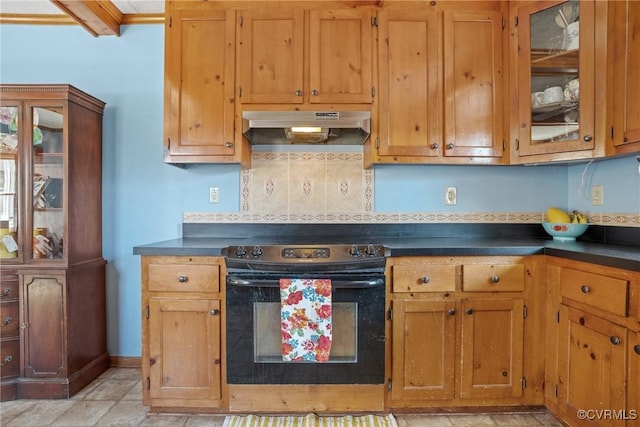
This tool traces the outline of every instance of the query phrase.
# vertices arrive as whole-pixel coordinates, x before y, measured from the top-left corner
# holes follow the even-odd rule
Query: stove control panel
[[[323,262],[344,262],[351,261],[356,262],[357,260],[381,258],[385,258],[385,251],[383,245],[369,244],[363,245],[330,245],[324,246],[290,245],[277,245],[231,246],[227,248],[226,253],[227,258],[235,259],[252,260],[268,262],[297,262],[302,261],[322,263]]]

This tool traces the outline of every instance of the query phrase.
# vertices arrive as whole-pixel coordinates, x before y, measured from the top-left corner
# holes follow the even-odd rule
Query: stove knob
[[[360,256],[360,249],[355,245],[354,245],[350,247],[348,251],[350,255],[354,256],[355,257]]]
[[[365,252],[368,256],[376,256],[378,255],[378,251],[375,245],[374,245],[371,244],[366,247]]]
[[[245,247],[243,246],[237,246],[235,251],[235,255],[238,257],[243,257],[246,255],[247,251]]]
[[[264,249],[257,245],[255,246],[254,246],[251,252],[251,255],[255,257],[258,257],[262,255],[264,251],[262,250]]]

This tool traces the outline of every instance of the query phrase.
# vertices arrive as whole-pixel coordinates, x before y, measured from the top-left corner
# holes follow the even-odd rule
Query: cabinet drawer
[[[562,268],[560,280],[561,284],[561,296],[582,303],[622,316],[628,316],[628,297],[629,283],[627,280],[606,276],[599,274],[566,268]]]
[[[408,265],[394,265],[392,270],[393,288],[393,292],[451,292],[455,291],[456,279],[456,265],[435,265],[422,263],[418,263]]]
[[[17,301],[9,303],[4,303],[0,304],[0,337],[4,338],[11,337],[19,336],[19,306]]]
[[[494,292],[499,291],[524,291],[524,264],[465,264],[463,267],[463,279],[462,283],[463,291],[490,291]]]
[[[156,291],[181,292],[219,292],[220,286],[219,282],[220,278],[219,265],[211,264],[212,265],[196,264],[185,265],[179,264],[149,264],[149,291]]]
[[[20,371],[20,355],[19,351],[20,347],[20,342],[18,338],[13,340],[3,340],[0,344],[0,376],[1,378],[18,376]]]
[[[0,301],[13,300],[17,300],[19,297],[19,283],[17,275],[13,277],[2,277],[2,281],[0,285]]]

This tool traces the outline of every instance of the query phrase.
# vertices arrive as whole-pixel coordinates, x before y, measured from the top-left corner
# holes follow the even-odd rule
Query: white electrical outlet
[[[445,190],[445,204],[448,205],[456,205],[457,203],[457,192],[456,187],[446,187]]]
[[[591,187],[591,205],[596,206],[602,206],[604,202],[604,193],[603,185],[597,185]]]
[[[209,190],[209,203],[219,203],[220,192],[219,191],[219,187],[210,187]]]

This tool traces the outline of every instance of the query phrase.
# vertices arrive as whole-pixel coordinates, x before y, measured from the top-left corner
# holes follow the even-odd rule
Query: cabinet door
[[[397,400],[452,399],[454,395],[455,347],[455,301],[431,301],[393,300],[393,327],[392,386],[391,399]]]
[[[637,77],[637,71],[640,67],[640,9],[640,2],[634,1],[615,1],[609,5],[612,14],[610,22],[615,34],[613,49],[614,84],[612,98],[614,113],[614,142],[617,151],[622,150],[627,153],[626,145],[640,142],[640,87],[640,81]]]
[[[220,405],[221,395],[221,372],[220,301],[198,299],[190,300],[151,298],[149,302],[149,359],[150,395],[151,406],[167,406],[215,407]]]
[[[368,9],[342,9],[338,10],[310,10],[309,47],[309,74],[310,94],[309,103],[372,103],[372,12]]]
[[[640,420],[640,332],[629,332],[629,368],[627,382],[628,386],[627,395],[627,411],[626,416],[631,420]],[[631,426],[633,425],[630,421],[627,426]]]
[[[67,333],[66,310],[64,302],[66,298],[66,281],[64,275],[56,275],[25,275],[21,277],[22,295],[22,301],[21,324],[25,326],[21,333],[22,340],[25,377],[64,377],[67,373],[66,354],[65,350]]]
[[[624,409],[625,377],[625,362],[627,342],[625,328],[619,326],[580,310],[561,305],[560,311],[559,362],[559,384],[558,397],[559,405],[567,417],[573,418],[577,424],[585,422],[577,419],[578,410],[602,411],[607,410],[620,411]],[[599,425],[613,426],[624,425],[624,420],[607,420],[603,418]]]
[[[290,104],[303,102],[303,30],[304,18],[302,9],[272,8],[244,10],[240,12],[239,61],[238,74],[240,78],[240,99],[241,103],[285,103]]]
[[[594,128],[594,73],[595,65],[594,52],[595,34],[593,1],[541,1],[518,8],[518,89],[519,93],[518,154],[522,156],[573,152],[595,149]],[[577,156],[591,157],[591,150]],[[574,159],[577,154],[570,154]]]
[[[165,143],[168,149],[164,160],[171,161],[176,160],[183,156],[234,156],[234,100],[235,32],[235,12],[222,10],[204,12],[172,11],[166,20],[165,59]]]
[[[19,154],[25,149],[21,147],[23,139],[21,123],[22,123],[23,110],[21,102],[2,99],[0,107],[0,259],[3,265],[19,262],[22,258],[21,248],[22,246],[20,218],[18,212],[22,194],[19,190]]]
[[[26,121],[33,126],[26,126],[27,140],[33,142],[30,152],[31,176],[29,187],[33,187],[33,193],[27,194],[28,204],[32,208],[30,221],[32,232],[31,250],[26,254],[28,259],[38,259],[61,260],[67,257],[65,251],[69,249],[63,244],[63,240],[69,239],[69,230],[65,230],[67,203],[65,203],[65,188],[69,185],[65,181],[65,142],[67,130],[65,130],[65,109],[60,101],[30,101],[25,103]]]
[[[501,157],[504,138],[504,94],[502,50],[503,38],[502,13],[498,11],[485,11],[471,12],[453,11],[444,13],[444,156],[485,157]]]
[[[522,396],[523,359],[523,299],[470,299],[462,301],[461,314],[462,330],[461,341],[462,357],[460,398],[505,398]]]
[[[381,10],[379,14],[379,96],[381,108],[379,119],[379,155],[406,156],[440,156],[442,152],[442,135],[440,120],[442,107],[441,62],[441,45],[439,36],[437,12],[422,9]]]

